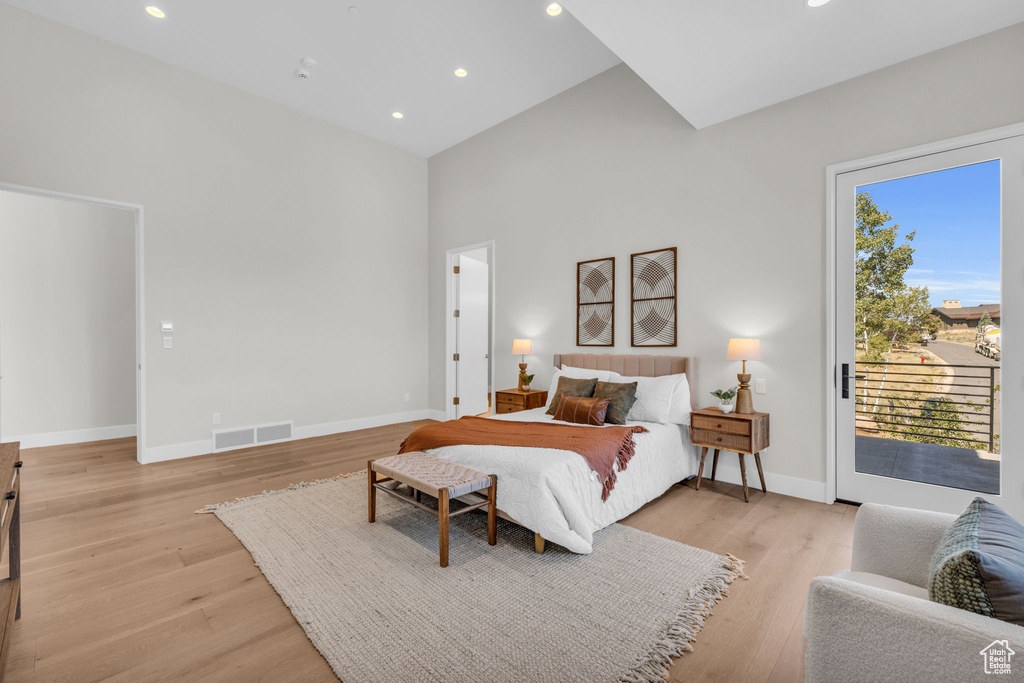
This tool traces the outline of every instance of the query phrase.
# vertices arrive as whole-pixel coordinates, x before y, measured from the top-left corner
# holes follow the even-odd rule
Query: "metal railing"
[[[901,363],[857,361],[856,366],[856,431],[868,435],[892,434],[906,441],[952,445],[998,452],[999,440],[999,366]]]

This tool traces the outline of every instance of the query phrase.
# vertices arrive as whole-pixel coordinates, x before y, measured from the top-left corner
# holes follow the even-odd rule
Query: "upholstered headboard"
[[[690,389],[691,408],[696,410],[696,357],[656,355],[603,354],[572,353],[570,354],[555,354],[553,358],[554,368],[560,368],[564,365],[581,368],[613,371],[625,376],[644,377],[657,377],[674,374],[686,374]]]

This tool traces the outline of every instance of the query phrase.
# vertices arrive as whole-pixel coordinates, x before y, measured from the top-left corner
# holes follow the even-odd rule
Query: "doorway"
[[[493,358],[494,242],[490,241],[447,251],[447,314],[448,318],[446,360],[446,415],[449,420],[470,415],[484,415],[490,412],[493,399]]]
[[[1019,401],[1020,388],[1006,383],[1014,368],[1013,350],[1020,347],[1015,311],[1024,300],[1020,278],[1002,278],[1022,240],[1014,234],[1024,218],[1024,135],[993,135],[995,139],[954,141],[926,151],[917,150],[834,173],[834,373],[835,498],[859,503],[870,502],[960,513],[977,494],[998,501],[1024,474],[1018,465],[1003,462],[1008,438],[1013,445],[1013,428],[1005,429],[1002,418],[1007,402]],[[1006,336],[1003,321],[1014,319]]]
[[[115,202],[0,183],[0,440],[20,440],[23,449],[136,436],[138,455],[144,447],[142,336],[142,207]]]

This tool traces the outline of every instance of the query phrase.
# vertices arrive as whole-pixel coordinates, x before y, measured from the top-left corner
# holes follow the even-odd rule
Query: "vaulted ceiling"
[[[546,14],[547,1],[522,0],[2,0],[23,9],[427,157],[476,134],[615,65],[621,61],[566,11],[555,17]],[[317,60],[307,81],[295,75],[305,56]],[[158,20],[144,11],[149,4],[161,8],[167,17]],[[468,71],[464,79],[453,75],[458,67]]]
[[[836,0],[814,9],[800,0],[568,0],[565,10],[553,17],[545,10],[550,0],[222,0],[211,2],[165,0],[3,0],[18,7],[425,156],[444,150],[619,63],[621,58],[696,128],[704,127],[1024,20],[1023,0]],[[305,56],[317,60],[307,80],[295,75]],[[167,15],[161,20],[146,13],[147,4],[157,5]],[[466,69],[466,77],[455,76],[455,69]]]
[[[810,7],[802,0],[569,0],[572,13],[695,127],[701,128],[1023,21],[1024,0],[832,0],[821,7]]]

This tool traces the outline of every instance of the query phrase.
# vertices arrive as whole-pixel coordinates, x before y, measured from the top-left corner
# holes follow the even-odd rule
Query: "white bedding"
[[[650,431],[634,435],[636,450],[625,471],[618,473],[615,487],[605,502],[601,500],[602,487],[597,475],[576,452],[544,448],[472,445],[443,447],[429,451],[438,456],[483,472],[498,474],[498,508],[524,526],[573,552],[586,554],[592,551],[595,532],[627,516],[663,493],[673,484],[696,473],[697,458],[685,425],[636,422]],[[499,420],[546,422],[554,419],[542,408],[493,417]]]

